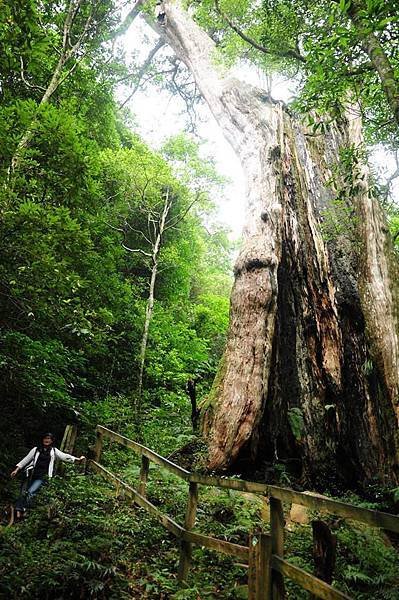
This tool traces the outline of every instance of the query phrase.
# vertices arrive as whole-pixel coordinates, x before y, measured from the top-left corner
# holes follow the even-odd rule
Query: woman
[[[53,476],[55,460],[58,459],[65,462],[80,462],[84,460],[84,455],[78,458],[63,452],[53,446],[56,437],[51,433],[45,433],[42,438],[42,444],[34,448],[19,462],[11,473],[11,477],[15,477],[19,471],[23,469],[27,472],[28,480],[28,485],[25,495],[22,492],[15,505],[16,514],[16,518],[19,519],[23,516],[33,497],[47,480]]]

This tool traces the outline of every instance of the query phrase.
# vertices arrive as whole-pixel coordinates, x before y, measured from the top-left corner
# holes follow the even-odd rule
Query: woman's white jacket
[[[69,454],[65,453],[54,447],[50,451],[50,458],[48,474],[50,478],[53,476],[55,459],[58,459],[64,462],[75,462],[77,458]],[[34,467],[37,461],[39,454],[37,447],[33,447],[30,451],[16,466],[20,469],[24,469],[27,470]]]

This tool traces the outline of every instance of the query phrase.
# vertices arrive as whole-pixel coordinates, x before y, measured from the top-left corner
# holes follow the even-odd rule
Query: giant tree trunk
[[[381,481],[396,481],[398,460],[397,431],[398,373],[398,336],[397,291],[393,289],[395,265],[380,209],[368,192],[364,167],[356,165],[350,201],[354,216],[327,244],[321,235],[320,222],[333,209],[337,190],[327,186],[332,166],[338,161],[340,149],[361,143],[359,123],[340,124],[324,136],[313,137],[280,106],[271,103],[261,91],[224,74],[215,61],[213,41],[181,10],[179,3],[170,0],[163,3],[165,14],[163,34],[176,53],[191,70],[202,93],[224,134],[240,158],[247,180],[247,210],[242,249],[235,265],[235,281],[231,297],[230,324],[227,345],[213,389],[203,412],[203,429],[209,441],[209,469],[223,469],[245,458],[253,469],[273,459],[298,459],[307,480],[315,485],[326,485],[326,480],[365,481],[377,476]]]

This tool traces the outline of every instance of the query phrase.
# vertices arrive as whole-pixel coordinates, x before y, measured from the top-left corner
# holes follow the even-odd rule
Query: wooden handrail
[[[283,501],[292,502],[322,512],[327,512],[343,518],[349,518],[373,526],[399,533],[399,517],[392,514],[354,506],[349,504],[331,499],[317,494],[295,491],[290,489],[272,485],[231,478],[208,476],[190,472],[165,458],[146,447],[133,441],[102,426],[98,425],[96,430],[103,435],[123,445],[132,449],[137,453],[146,456],[153,462],[165,468],[184,480],[202,485],[210,486],[263,495],[277,498]]]
[[[178,538],[182,538],[184,533],[184,528],[179,525],[167,515],[164,514],[156,507],[131,486],[126,483],[101,465],[95,461],[91,460],[90,465],[94,471],[101,475],[105,479],[109,481],[123,489],[125,494],[133,500],[138,505],[145,509],[158,520],[161,524]]]
[[[235,557],[243,561],[248,561],[249,551],[249,547],[244,546],[209,536],[190,531],[186,531],[183,535],[183,539],[200,546],[215,550],[222,553]]]
[[[96,430],[99,434],[108,438],[135,451],[137,454],[146,456],[148,458],[153,462],[165,468],[179,477],[186,480],[190,477],[190,472],[146,447],[122,435],[112,431],[105,427],[98,425]]]
[[[399,517],[392,514],[364,508],[358,507],[342,502],[327,498],[317,494],[302,492],[298,492],[288,489],[275,486],[268,486],[268,496],[278,498],[283,501],[289,501],[321,512],[333,514],[340,517],[355,520],[365,524],[399,533]]]
[[[106,480],[114,484],[123,489],[125,494],[132,499],[135,503],[144,508],[151,514],[172,533],[177,537],[185,541],[201,546],[216,550],[225,554],[244,560],[248,560],[248,547],[229,542],[187,530],[179,525],[171,518],[163,513],[131,486],[116,476],[103,466],[92,459],[90,465],[96,473],[100,475]]]
[[[293,502],[321,512],[326,512],[399,533],[399,517],[391,514],[358,507],[315,494],[300,492],[277,486],[230,478],[207,476],[190,472],[148,448],[132,440],[98,424],[96,431],[95,460],[90,461],[91,468],[105,479],[116,485],[117,489],[123,488],[125,494],[155,517],[159,522],[179,539],[181,548],[180,554],[179,579],[186,579],[191,559],[191,545],[195,544],[233,556],[249,564],[249,600],[281,600],[285,599],[284,575],[319,598],[327,600],[352,600],[348,596],[321,580],[297,567],[284,559],[284,513],[283,502]],[[197,485],[212,486],[257,494],[270,497],[271,523],[271,534],[250,535],[250,546],[244,546],[191,531],[195,523],[198,496]],[[189,494],[184,527],[163,513],[146,498],[146,486],[149,473],[149,461],[156,463],[185,481],[189,484]],[[140,476],[139,491],[113,474],[99,463],[104,437],[131,449],[142,457]]]
[[[271,558],[271,565],[273,569],[286,576],[306,590],[314,594],[317,594],[318,597],[327,600],[351,600],[350,597],[310,574],[300,568],[277,556],[273,555]]]

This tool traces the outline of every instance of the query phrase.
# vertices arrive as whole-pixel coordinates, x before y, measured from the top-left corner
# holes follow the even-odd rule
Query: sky
[[[223,195],[217,199],[218,213],[217,219],[231,229],[231,239],[239,239],[244,222],[245,202],[245,181],[240,162],[230,146],[223,136],[215,120],[206,104],[202,103],[197,109],[198,119],[197,134],[202,141],[201,152],[214,158],[219,173],[228,179]],[[181,132],[184,128],[186,120],[183,114],[185,107],[182,100],[152,85],[145,91],[139,90],[126,106],[133,112],[139,135],[154,148],[159,148],[167,138]],[[158,39],[156,35],[141,19],[137,19],[122,40],[127,57],[132,56],[143,62]],[[371,156],[371,163],[383,182],[397,168],[394,159],[381,148],[375,148]],[[274,77],[271,86],[273,99],[286,101],[293,96],[295,84],[284,79]],[[240,79],[261,87],[266,87],[266,75],[247,67],[238,68],[236,74]],[[399,177],[394,184],[394,199],[399,205]],[[123,100],[127,94],[121,90],[120,96]]]

